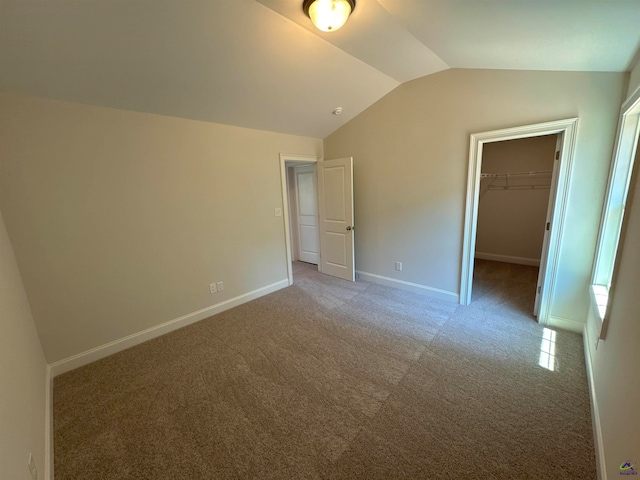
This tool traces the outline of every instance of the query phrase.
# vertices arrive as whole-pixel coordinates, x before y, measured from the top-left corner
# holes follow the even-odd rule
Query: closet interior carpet
[[[319,274],[312,265],[294,264],[295,285],[54,378],[54,438],[55,480],[197,479],[370,479],[596,479],[596,471],[587,381],[581,336],[572,333],[548,330],[537,324],[531,314],[536,268],[477,261],[473,303],[468,307],[362,281],[352,283]]]

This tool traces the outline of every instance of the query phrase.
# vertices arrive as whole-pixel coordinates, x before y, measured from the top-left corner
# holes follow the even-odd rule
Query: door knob
[[[346,229],[348,231],[354,230],[354,227],[350,226],[347,226]]]

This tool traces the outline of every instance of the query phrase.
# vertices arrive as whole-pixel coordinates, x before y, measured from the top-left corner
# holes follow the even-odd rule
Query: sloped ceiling
[[[627,71],[640,43],[640,0],[485,0],[358,0],[354,13],[344,28],[330,34],[317,31],[302,12],[300,0],[0,0],[0,90],[77,102],[323,138],[403,82],[452,67],[557,70]],[[342,116],[331,115],[336,106],[344,108]]]

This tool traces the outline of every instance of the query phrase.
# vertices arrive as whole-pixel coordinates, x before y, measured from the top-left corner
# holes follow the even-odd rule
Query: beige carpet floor
[[[349,283],[319,274],[310,265],[295,263],[295,285],[55,378],[54,390],[55,480],[142,479],[327,479],[596,479],[587,379],[581,337],[571,333],[546,331],[530,316],[537,269],[478,260],[475,274],[473,303],[466,307],[360,281]]]

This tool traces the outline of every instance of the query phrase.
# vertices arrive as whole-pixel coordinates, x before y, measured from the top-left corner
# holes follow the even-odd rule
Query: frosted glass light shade
[[[355,6],[355,0],[312,0],[314,1],[304,1],[303,8],[314,24],[320,31],[331,32],[340,28],[344,25]]]

